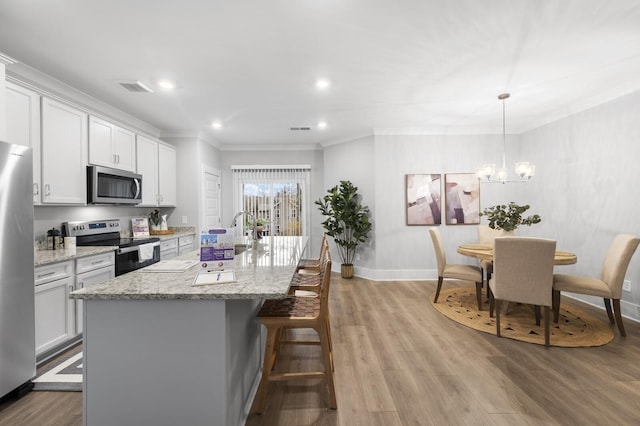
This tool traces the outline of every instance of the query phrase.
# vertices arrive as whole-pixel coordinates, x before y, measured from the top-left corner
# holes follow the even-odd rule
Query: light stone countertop
[[[71,260],[79,258],[104,253],[117,250],[118,246],[83,246],[69,249],[47,250],[34,250],[34,267]]]
[[[237,281],[232,283],[192,286],[193,281],[201,267],[197,264],[185,272],[174,273],[164,272],[144,272],[145,268],[117,277],[98,285],[72,292],[70,297],[74,299],[109,300],[125,300],[129,299],[142,300],[160,300],[183,299],[196,300],[219,299],[280,299],[285,297],[297,265],[308,242],[308,237],[266,237],[258,241],[257,246],[235,256],[234,265]],[[199,259],[199,252],[196,250],[173,259],[178,260]]]

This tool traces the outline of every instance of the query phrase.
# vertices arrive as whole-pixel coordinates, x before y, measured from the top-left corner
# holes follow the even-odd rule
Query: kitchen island
[[[261,359],[264,348],[261,327],[255,316],[264,299],[285,298],[290,282],[307,243],[308,237],[265,237],[255,246],[236,256],[234,263],[237,281],[232,283],[198,286],[191,285],[200,268],[199,264],[183,272],[147,272],[143,269],[121,276],[94,287],[73,292],[71,298],[84,299],[84,348],[83,421],[85,425],[241,425],[246,421],[260,378]],[[198,259],[198,252],[191,252],[175,260]]]

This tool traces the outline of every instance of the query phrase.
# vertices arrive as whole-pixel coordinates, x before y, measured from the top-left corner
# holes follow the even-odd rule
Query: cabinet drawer
[[[74,275],[74,261],[67,261],[52,264],[39,266],[35,268],[35,284],[36,286],[40,285],[64,278],[66,278]]]
[[[193,245],[194,237],[193,235],[188,235],[190,236],[184,236],[179,238],[179,246],[181,247],[189,245]]]
[[[114,252],[105,253],[91,256],[76,259],[76,274],[79,274],[97,269],[114,265],[115,261],[115,256]]]
[[[178,245],[178,240],[175,238],[167,240],[161,240],[160,245],[160,250],[163,251],[174,249],[177,249]]]

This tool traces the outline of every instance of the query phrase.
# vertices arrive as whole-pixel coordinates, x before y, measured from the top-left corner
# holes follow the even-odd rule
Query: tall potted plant
[[[326,219],[322,224],[327,234],[334,239],[342,263],[341,268],[341,274],[343,278],[353,278],[353,263],[358,245],[365,242],[371,229],[372,225],[369,219],[369,208],[361,204],[358,189],[349,180],[342,180],[340,184],[328,190],[328,194],[315,201],[321,213]]]
[[[540,215],[535,214],[527,217],[523,217],[523,213],[529,209],[530,205],[519,205],[514,202],[511,202],[507,205],[499,205],[488,207],[479,214],[488,218],[490,228],[510,232],[515,230],[521,225],[525,225],[530,226],[541,221]]]

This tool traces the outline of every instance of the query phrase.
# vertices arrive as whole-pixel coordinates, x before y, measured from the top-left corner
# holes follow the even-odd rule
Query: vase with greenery
[[[344,279],[353,277],[353,264],[358,246],[367,240],[372,224],[369,220],[369,208],[361,204],[361,197],[358,193],[358,188],[347,180],[342,180],[340,184],[328,190],[328,194],[315,201],[322,215],[326,217],[322,224],[328,236],[334,239],[342,264],[341,273]]]
[[[511,202],[507,205],[497,205],[486,208],[480,214],[480,216],[485,216],[488,220],[489,224],[488,225],[491,229],[503,230],[507,232],[513,231],[521,225],[525,225],[529,226],[541,222],[541,217],[536,214],[527,217],[523,217],[523,213],[527,211],[530,207],[529,205],[519,205],[514,202]]]

